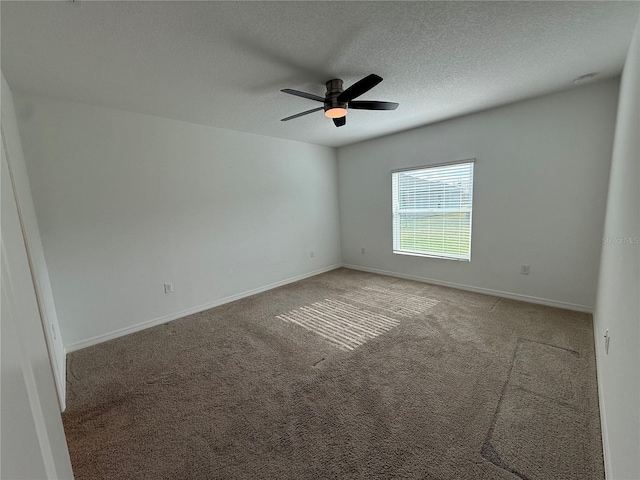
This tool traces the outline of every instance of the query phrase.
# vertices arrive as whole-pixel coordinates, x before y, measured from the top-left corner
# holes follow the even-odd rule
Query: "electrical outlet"
[[[172,293],[173,293],[173,286],[171,282],[167,283],[164,283],[164,290],[165,294]]]
[[[314,251],[310,251],[309,255],[310,255],[311,258],[314,258],[315,257],[315,253]]]
[[[361,249],[361,253],[364,254],[365,254],[365,249],[363,246]]]
[[[525,275],[529,275],[530,267],[530,265],[528,265],[522,264],[521,267],[520,273]]]
[[[609,330],[607,329],[604,336],[605,340],[605,353],[608,354],[609,352],[610,339]]]

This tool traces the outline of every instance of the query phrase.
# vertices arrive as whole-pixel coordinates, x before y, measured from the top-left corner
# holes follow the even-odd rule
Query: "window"
[[[392,172],[393,222],[393,253],[416,255],[470,261],[474,160],[400,171]]]

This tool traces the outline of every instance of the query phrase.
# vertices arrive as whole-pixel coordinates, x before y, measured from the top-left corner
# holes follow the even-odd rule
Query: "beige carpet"
[[[377,275],[340,269],[70,354],[68,360],[68,407],[63,417],[76,479],[531,479],[603,479],[591,316],[585,314],[523,303]]]

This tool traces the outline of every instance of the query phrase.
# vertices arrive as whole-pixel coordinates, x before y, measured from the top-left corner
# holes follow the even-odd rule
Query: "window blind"
[[[420,255],[470,261],[474,161],[464,162],[392,172],[393,253]]]

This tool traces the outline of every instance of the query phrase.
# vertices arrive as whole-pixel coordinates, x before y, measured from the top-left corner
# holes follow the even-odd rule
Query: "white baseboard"
[[[467,285],[443,281],[430,278],[404,274],[348,264],[344,264],[343,267],[356,270],[411,280],[468,291],[526,302],[588,313],[593,313],[593,307],[531,296],[508,292]]]
[[[66,408],[66,367],[67,351],[63,346],[62,353],[63,351],[63,356],[61,368],[62,370],[61,374],[63,380],[61,384],[60,389],[61,390],[59,399],[61,412],[64,412]]]
[[[230,296],[202,305],[161,317],[141,322],[137,324],[79,341],[66,346],[66,352],[71,352],[161,324],[253,295],[307,278],[342,267],[357,270],[423,282],[473,292],[566,309],[589,313],[593,313],[593,307],[547,299],[490,289],[449,282],[428,278],[347,264],[336,264],[254,289]]]
[[[593,320],[593,329],[595,345],[596,372],[597,378],[598,396],[601,427],[601,432],[603,452],[605,475],[605,479],[609,477],[611,471],[610,456],[610,452],[608,438],[608,430],[606,418],[606,412],[604,400],[604,387],[602,384],[602,380],[604,377],[601,371],[599,356],[602,346],[600,336],[597,330],[597,320],[594,313]]]
[[[153,319],[144,321],[137,324],[79,341],[66,346],[66,352],[72,352],[113,339],[132,333],[165,323],[196,313],[247,297],[253,295],[304,279],[342,267],[342,264],[336,264],[327,267],[293,277],[267,285],[220,299],[213,302],[184,310],[176,313]]]

